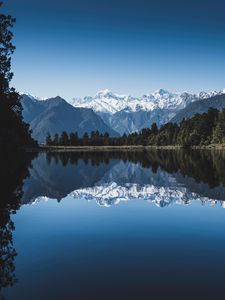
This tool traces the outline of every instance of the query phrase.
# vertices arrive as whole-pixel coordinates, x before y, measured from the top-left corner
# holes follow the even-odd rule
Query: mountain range
[[[22,99],[23,113],[23,117],[26,122],[29,123],[33,133],[32,134],[35,139],[40,143],[44,143],[48,131],[52,136],[56,133],[61,134],[64,130],[69,133],[76,131],[81,137],[85,132],[89,133],[94,130],[98,130],[101,134],[107,132],[112,136],[116,136],[119,134],[116,132],[107,125],[104,122],[92,109],[84,108],[75,108],[70,104],[60,97],[51,98],[43,101],[38,100],[31,96],[23,95]]]
[[[173,119],[179,111],[185,109],[197,101],[199,105],[209,98],[212,100],[210,104],[214,107],[213,98],[219,95],[224,95],[225,90],[218,92],[201,92],[197,94],[193,94],[185,92],[181,93],[172,93],[162,89],[161,89],[151,94],[145,95],[139,98],[126,95],[119,95],[107,90],[100,91],[93,97],[85,97],[82,99],[73,99],[71,104],[76,107],[83,107],[92,109],[103,119],[106,124],[122,135],[124,133],[128,134],[135,131],[139,131],[143,128],[150,127],[153,122],[155,122],[159,125],[165,124]],[[223,102],[220,107],[225,107]],[[191,113],[186,116],[190,117]]]
[[[151,94],[144,95],[140,98],[127,95],[119,95],[112,92],[106,89],[98,92],[94,97],[85,97],[82,99],[78,99],[74,98],[71,104],[76,107],[81,107],[90,108],[97,112],[101,113],[105,113],[114,114],[118,112],[126,110],[132,112],[136,112],[140,110],[148,111],[152,111],[158,109],[182,109],[190,103],[197,100],[209,98],[216,95],[224,93],[225,91],[217,92],[216,91],[207,93],[208,92],[202,92],[198,94],[193,94],[185,92],[181,93],[172,93],[163,89],[158,90]]]
[[[77,131],[80,136],[86,133],[97,130],[101,133],[107,132],[112,136],[127,134],[149,127],[154,121],[159,126],[168,122],[180,123],[185,118],[189,118],[198,113],[202,113],[207,111],[210,106],[220,110],[225,108],[225,90],[217,92],[201,92],[197,94],[193,94],[185,92],[181,93],[171,93],[165,90],[161,89],[151,94],[145,95],[139,98],[126,95],[119,95],[107,90],[100,91],[93,97],[85,97],[82,99],[73,99],[70,103],[60,97],[56,97],[45,100],[40,100],[30,95],[22,95],[23,116],[25,121],[30,124],[33,133],[33,137],[43,144],[48,131],[53,136],[57,131],[60,135],[62,131],[73,132]]]

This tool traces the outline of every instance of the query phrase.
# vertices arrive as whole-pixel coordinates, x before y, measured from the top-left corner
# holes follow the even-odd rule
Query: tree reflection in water
[[[159,169],[171,174],[179,172],[185,177],[192,178],[197,182],[207,183],[210,188],[221,186],[225,187],[225,152],[219,151],[210,151],[158,150],[150,151],[109,151],[103,152],[99,151],[87,152],[82,152],[46,153],[46,160],[48,165],[59,165],[63,166],[61,170],[63,174],[66,170],[66,166],[71,165],[75,167],[79,167],[78,163],[80,159],[91,167],[105,165],[110,167],[111,160],[121,160],[134,163],[139,164],[144,168],[151,169],[154,173]],[[13,244],[13,238],[14,224],[12,220],[12,214],[16,213],[20,207],[23,194],[23,184],[24,180],[29,174],[29,167],[34,156],[33,154],[16,153],[0,153],[0,172],[1,188],[0,211],[0,299],[4,299],[1,293],[4,288],[14,285],[16,281],[15,268],[15,258],[17,254]],[[84,181],[74,183],[72,179],[71,185],[66,186],[65,192],[59,191],[64,196],[75,189],[86,185]],[[95,175],[98,181],[104,174],[104,172],[100,172]],[[57,184],[57,178],[53,177],[56,182]],[[74,187],[76,183],[78,187]]]
[[[0,299],[4,299],[3,295],[1,294],[4,287],[5,288],[14,285],[17,279],[15,273],[15,266],[14,262],[17,255],[16,251],[13,245],[13,238],[14,224],[11,218],[12,214],[16,213],[20,206],[20,201],[23,194],[22,188],[23,186],[23,180],[29,175],[28,169],[32,159],[34,155],[22,153],[4,153],[0,152],[0,176],[1,188],[0,211]]]
[[[151,168],[153,172],[157,172],[158,168],[169,173],[175,173],[179,171],[182,175],[192,178],[197,182],[207,183],[211,189],[218,186],[225,186],[225,151],[197,150],[163,150],[159,150],[121,151],[102,151],[64,152],[46,153],[47,160],[49,164],[54,163],[61,163],[64,167],[69,164],[76,165],[79,160],[83,160],[86,164],[90,161],[93,166],[97,166],[103,163],[108,164],[110,160],[116,159],[117,160],[122,160],[125,162],[139,163],[144,168]]]

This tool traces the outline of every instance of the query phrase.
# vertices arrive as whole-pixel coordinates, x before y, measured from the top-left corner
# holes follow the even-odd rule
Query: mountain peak
[[[94,97],[85,97],[82,99],[73,99],[72,105],[76,107],[81,107],[90,108],[99,113],[106,113],[112,115],[118,112],[121,112],[126,110],[132,112],[140,111],[144,111],[151,112],[158,109],[169,109],[170,111],[175,110],[181,109],[185,107],[190,103],[199,99],[208,98],[219,93],[214,92],[210,93],[204,92],[197,94],[187,93],[189,92],[181,93],[172,93],[162,88],[154,92],[140,97],[134,97],[127,95],[121,95],[113,92],[108,89],[104,89],[99,91]]]
[[[54,96],[56,97],[52,97],[45,100],[49,100],[62,101],[66,101],[66,100],[59,96]]]
[[[50,98],[49,98],[43,101],[43,103],[45,103],[51,106],[57,106],[65,103],[68,104],[68,102],[66,100],[59,96],[54,97]]]
[[[85,132],[89,133],[94,130],[98,130],[101,134],[107,132],[112,136],[116,136],[119,134],[112,129],[95,113],[91,110],[87,108],[78,109],[74,107],[67,102],[62,98],[58,96],[48,99],[44,101],[34,101],[30,98],[24,96],[22,100],[23,110],[23,117],[25,122],[29,123],[31,128],[33,131],[32,135],[39,143],[43,143],[48,132],[53,136],[56,133],[61,134],[64,130],[69,133],[72,132],[77,132],[81,137]]]
[[[34,101],[40,101],[41,100],[40,97],[37,96],[29,93],[27,92],[20,92],[20,94],[22,97],[25,96],[29,98]]]
[[[102,98],[113,97],[115,96],[114,93],[113,93],[108,89],[105,89],[98,91],[95,96],[97,98]]]
[[[164,89],[158,89],[160,90],[156,90],[155,93],[152,94],[157,94],[161,96],[165,95],[166,94],[170,94],[170,92]]]

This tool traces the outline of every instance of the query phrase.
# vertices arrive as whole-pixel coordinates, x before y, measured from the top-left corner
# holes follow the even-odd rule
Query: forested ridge
[[[161,146],[181,146],[185,147],[192,146],[206,146],[212,144],[220,144],[225,143],[225,109],[222,111],[212,108],[210,108],[207,113],[197,114],[192,118],[184,120],[179,124],[173,123],[168,123],[159,127],[154,123],[148,128],[143,129],[138,134],[137,132],[127,135],[125,134],[120,137],[110,137],[108,133],[101,134],[97,131],[93,131],[89,136],[87,132],[80,138],[76,132],[72,133],[68,133],[65,131],[59,136],[57,132],[53,137],[49,133],[46,138],[46,145],[51,146],[124,146],[128,145]]]

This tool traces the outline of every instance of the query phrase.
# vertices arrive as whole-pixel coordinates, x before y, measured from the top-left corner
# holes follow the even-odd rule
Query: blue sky
[[[191,0],[138,0],[63,0],[4,0],[4,11],[16,17],[17,21],[14,30],[17,49],[13,57],[14,85],[19,91],[25,91],[43,97],[60,95],[69,100],[75,96],[93,95],[100,89],[108,88],[117,93],[127,93],[138,96],[162,88],[174,91],[186,91],[197,92],[201,90],[219,90],[225,88],[225,1]]]

